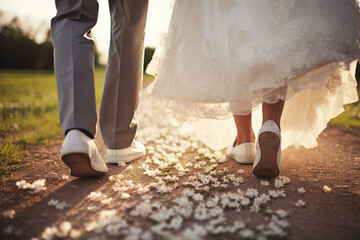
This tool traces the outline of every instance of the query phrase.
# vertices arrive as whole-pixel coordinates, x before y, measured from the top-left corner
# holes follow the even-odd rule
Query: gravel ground
[[[138,132],[138,138],[147,146],[147,156],[122,166],[109,165],[109,173],[102,177],[81,179],[68,176],[68,172],[59,155],[61,145],[31,150],[30,165],[21,169],[14,173],[16,177],[29,183],[42,179],[46,179],[45,188],[39,181],[36,189],[20,189],[14,180],[2,184],[0,203],[0,239],[55,239],[59,238],[70,239],[248,239],[358,239],[360,235],[360,140],[359,134],[332,127],[325,130],[318,139],[319,146],[312,149],[302,149],[288,148],[282,152],[282,170],[279,178],[267,180],[257,178],[252,175],[251,166],[238,164],[234,160],[225,158],[224,153],[211,151],[189,137],[182,135],[166,121],[161,122],[145,112],[139,118],[141,122],[146,123]],[[106,150],[98,134],[96,141],[103,156]],[[26,187],[23,181],[19,186]]]

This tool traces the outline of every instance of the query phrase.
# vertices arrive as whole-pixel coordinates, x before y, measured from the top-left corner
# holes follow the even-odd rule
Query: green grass
[[[6,71],[2,70],[0,74],[0,163],[1,167],[0,171],[0,175],[3,181],[12,179],[12,172],[22,166],[27,156],[26,150],[32,147],[44,146],[49,145],[57,141],[60,137],[62,133],[57,116],[58,114],[57,91],[55,79],[52,72],[46,71]]]
[[[14,169],[23,164],[18,164],[26,160],[26,150],[36,147],[40,147],[49,146],[62,141],[63,135],[58,116],[58,104],[56,80],[52,71],[24,70],[0,70],[0,146],[1,150],[0,155],[0,162],[1,166],[0,177],[3,179],[8,179]],[[97,68],[95,71],[95,86],[97,105],[98,107],[100,104],[105,74],[105,68]],[[152,81],[152,76],[144,75],[144,86]]]
[[[17,145],[9,143],[3,144],[5,143],[0,143],[0,175],[3,182],[10,179],[14,179],[13,178],[12,172],[17,169],[28,164],[23,162],[28,155],[28,153],[22,149],[20,149]]]
[[[0,142],[7,142],[11,138],[11,143],[19,145],[25,148],[37,146],[46,146],[55,142],[62,137],[62,132],[59,121],[58,114],[58,107],[57,90],[55,78],[53,72],[45,71],[0,71]],[[101,95],[103,80],[105,73],[104,69],[97,69],[96,74],[96,95]],[[100,102],[100,96],[97,101]]]
[[[360,131],[360,101],[357,101],[357,102],[350,104],[344,106],[345,111],[335,118],[330,121],[329,124],[331,126],[341,126],[339,127],[345,128],[351,132],[355,132],[359,133]],[[360,86],[358,86],[358,94],[360,97]]]

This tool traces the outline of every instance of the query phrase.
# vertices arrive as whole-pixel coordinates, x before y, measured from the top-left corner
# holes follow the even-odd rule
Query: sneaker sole
[[[280,170],[279,169],[277,163],[277,155],[280,145],[280,140],[278,136],[274,133],[272,132],[264,132],[260,134],[259,139],[259,144],[261,153],[261,157],[259,162],[255,168],[253,170],[253,174],[256,176],[263,178],[273,178],[279,175]]]
[[[90,161],[90,159],[88,155],[83,153],[71,153],[63,156],[62,157],[62,161],[70,168],[70,172],[72,176],[77,177],[88,177],[101,176],[105,174],[105,172],[100,172],[92,168]]]

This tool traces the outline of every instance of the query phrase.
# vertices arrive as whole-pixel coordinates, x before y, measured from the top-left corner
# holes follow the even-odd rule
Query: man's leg
[[[111,41],[110,45],[108,63],[105,80],[104,90],[101,103],[100,112],[100,128],[106,147],[111,150],[126,149],[132,145],[136,131],[137,123],[134,114],[138,104],[142,83],[143,61],[143,49],[148,0],[109,0],[109,4],[112,24],[111,31]]]
[[[101,156],[98,151],[95,143],[91,138],[95,133],[96,123],[97,119],[96,112],[94,78],[94,43],[91,36],[91,28],[96,24],[98,11],[98,4],[96,0],[77,1],[75,0],[56,0],[57,14],[51,21],[51,28],[52,40],[54,47],[54,65],[58,91],[60,110],[60,120],[63,130],[66,135],[61,151],[61,158],[70,169],[72,175],[79,177],[97,176],[105,174],[108,170]]]
[[[94,77],[94,42],[91,38],[90,31],[92,27],[96,24],[98,12],[98,4],[96,0],[77,1],[73,0],[56,0],[57,13],[51,22],[51,30],[52,40],[54,47],[54,62],[55,74],[58,88],[58,92],[60,112],[60,120],[62,128],[65,134],[70,129],[84,129],[93,135],[95,135],[97,117],[96,112]]]

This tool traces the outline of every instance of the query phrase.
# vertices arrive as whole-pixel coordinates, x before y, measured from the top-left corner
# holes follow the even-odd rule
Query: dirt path
[[[290,178],[282,178],[283,187],[276,188],[274,179],[268,181],[268,186],[260,184],[261,180],[251,175],[251,166],[238,165],[234,160],[223,161],[222,154],[207,151],[195,142],[178,136],[175,129],[167,129],[159,124],[164,130],[157,135],[150,129],[142,129],[143,133],[141,140],[147,144],[148,157],[137,160],[125,166],[109,166],[109,173],[103,177],[84,179],[70,177],[66,180],[61,177],[69,173],[59,158],[60,145],[31,151],[30,166],[21,169],[15,173],[16,177],[31,183],[39,179],[46,179],[46,190],[36,193],[32,190],[18,189],[15,181],[9,181],[2,185],[0,201],[0,214],[13,209],[16,213],[12,218],[7,214],[0,216],[0,239],[51,239],[56,237],[87,239],[264,239],[359,239],[360,233],[360,137],[336,128],[328,128],[320,135],[318,147],[309,150],[290,148],[283,151],[281,175]],[[189,177],[204,173],[212,167],[216,171],[209,174],[214,178],[208,183],[202,174],[195,180]],[[66,207],[62,210],[48,204],[51,199],[66,203]],[[102,155],[105,156],[105,148],[99,139],[96,139]],[[294,204],[300,199],[305,202],[305,207],[299,207]],[[273,195],[286,193],[286,197],[269,195],[269,190],[274,190]],[[146,165],[150,170],[161,169],[160,173],[148,171],[145,175]],[[254,204],[264,192],[261,205]],[[331,191],[327,193],[323,190],[324,185],[330,186]],[[297,189],[303,187],[306,193],[300,194]],[[160,178],[167,178],[165,184],[159,183]],[[198,185],[198,191],[190,192],[195,189],[191,184]],[[214,179],[225,185],[217,186]],[[220,201],[216,200],[216,195],[220,196]],[[173,152],[183,153],[177,156]],[[256,213],[256,206],[260,207]]]

